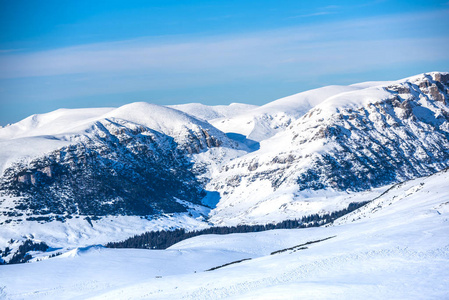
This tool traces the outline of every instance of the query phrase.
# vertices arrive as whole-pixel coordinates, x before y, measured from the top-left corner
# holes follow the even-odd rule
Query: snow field
[[[415,179],[392,188],[369,205],[337,221],[333,226],[303,229],[279,230],[255,233],[223,235],[204,235],[183,241],[166,250],[107,249],[96,246],[74,250],[58,257],[35,263],[0,267],[0,281],[4,287],[4,294],[11,299],[81,299],[295,299],[306,297],[317,299],[444,299],[449,293],[449,189],[447,185],[449,172],[441,172],[429,177]],[[269,255],[274,251],[330,237],[334,237],[277,254]],[[252,259],[207,272],[204,270],[246,258]]]

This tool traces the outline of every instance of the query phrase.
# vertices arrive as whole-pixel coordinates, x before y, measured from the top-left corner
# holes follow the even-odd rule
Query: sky
[[[163,105],[197,102],[210,105],[229,104],[235,102],[261,105],[285,96],[328,85],[342,85],[375,80],[395,80],[426,72],[437,71],[449,71],[449,2],[428,0],[418,1],[392,1],[386,0],[356,1],[283,1],[279,0],[237,1],[126,1],[0,0],[0,126],[16,122],[32,114],[48,112],[60,108],[101,107],[117,107],[131,102],[142,101]]]

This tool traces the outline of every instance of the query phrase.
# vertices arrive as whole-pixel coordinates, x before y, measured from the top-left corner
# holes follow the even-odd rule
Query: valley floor
[[[166,250],[107,249],[100,246],[77,248],[60,256],[38,262],[0,267],[0,298],[11,299],[284,299],[449,299],[449,186],[449,172],[445,171],[426,178],[421,178],[397,185],[371,203],[339,219],[332,226],[303,229],[277,230],[255,233],[223,235],[204,235],[183,241]],[[205,270],[244,259],[249,259],[209,271]]]

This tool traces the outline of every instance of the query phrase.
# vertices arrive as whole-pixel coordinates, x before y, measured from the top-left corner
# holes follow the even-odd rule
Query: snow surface
[[[209,122],[225,133],[237,133],[243,135],[248,139],[259,142],[272,136],[286,128],[294,120],[300,117],[309,111],[309,110],[330,97],[344,92],[361,90],[355,86],[328,86],[308,91],[285,97],[269,103],[260,107],[255,108],[244,113],[229,117],[214,119]]]
[[[233,197],[222,199],[214,210],[212,210],[209,216],[209,221],[218,226],[234,226],[240,224],[264,224],[295,219],[314,214],[322,214],[342,210],[348,207],[349,203],[369,201],[381,195],[388,187],[388,186],[364,192],[341,192],[326,190],[315,191],[307,190],[299,192],[293,187],[273,191],[268,183],[262,180],[261,181],[252,183],[253,193],[247,193],[242,189],[234,194]]]
[[[188,103],[190,104],[172,105],[168,105],[167,107],[182,111],[197,118],[209,121],[214,119],[221,118],[225,118],[234,117],[252,110],[259,106],[239,103],[232,103],[229,105],[222,105],[210,106],[199,103]]]
[[[1,266],[0,271],[1,292],[5,299],[294,299],[306,297],[318,299],[445,299],[449,293],[449,174],[447,170],[428,177],[416,179],[394,186],[368,205],[338,220],[331,226],[316,228],[266,231],[257,233],[199,236],[179,243],[166,250],[107,249],[97,246],[77,248],[58,257],[26,264]],[[228,263],[248,258],[252,259],[210,271],[205,270]],[[292,247],[294,248],[270,256],[271,252]],[[301,245],[318,240],[322,241]]]
[[[39,241],[43,241],[51,247],[55,248],[66,249],[77,247],[83,247],[95,244],[105,244],[112,241],[120,241],[134,235],[149,231],[166,230],[171,230],[177,228],[184,228],[188,230],[206,228],[211,226],[204,222],[205,218],[197,213],[189,213],[177,213],[175,214],[156,216],[150,218],[135,216],[107,216],[97,220],[90,220],[91,224],[86,220],[86,216],[76,216],[63,222],[57,221],[45,222],[31,221],[17,222],[13,221],[10,223],[1,225],[0,238],[0,249],[7,247],[14,248],[14,245],[9,244],[10,238],[16,241],[19,246],[23,240],[29,238]],[[208,212],[203,212],[205,216]]]
[[[76,132],[85,125],[97,120],[103,115],[115,109],[113,108],[86,108],[84,109],[60,109],[44,114],[35,114],[19,122],[3,128],[0,132],[0,140],[13,139],[27,137],[45,136],[56,135],[67,133]]]
[[[187,127],[199,124],[207,126],[206,123],[196,119],[194,117],[177,110],[163,106],[142,102],[136,102],[122,106],[102,116],[105,119],[119,119],[145,126],[157,131],[168,135],[172,135]]]

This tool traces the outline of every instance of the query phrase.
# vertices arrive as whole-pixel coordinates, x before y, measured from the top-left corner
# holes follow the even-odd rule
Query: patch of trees
[[[304,246],[324,241],[335,237],[336,236],[332,236],[323,239],[311,241],[298,245],[291,247],[275,251],[270,254],[271,255],[273,255],[281,253],[292,250],[295,251],[300,250],[304,250],[309,248]]]
[[[327,214],[315,214],[303,217],[299,219],[291,220],[286,220],[276,224],[254,225],[241,225],[229,227],[211,227],[203,230],[187,231],[184,229],[153,231],[131,237],[123,241],[107,243],[105,246],[109,248],[128,248],[151,249],[165,249],[183,240],[197,236],[207,234],[217,234],[221,235],[225,234],[257,232],[276,229],[290,229],[316,227],[327,224],[342,216],[351,212],[369,202],[354,202],[349,204],[347,208]]]
[[[32,259],[32,256],[27,252],[34,251],[40,251],[45,252],[50,247],[43,242],[41,242],[37,243],[31,240],[27,240],[21,245],[20,245],[18,249],[13,256],[9,261],[8,264],[13,264],[24,263]],[[5,248],[5,252],[3,256],[5,256],[9,255],[10,251],[9,247]]]

